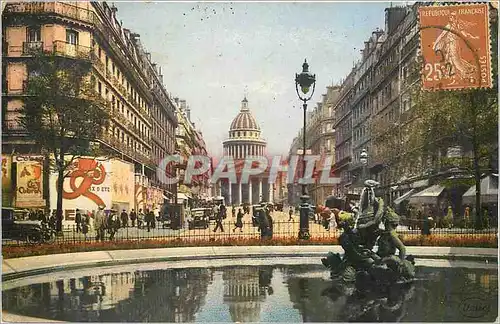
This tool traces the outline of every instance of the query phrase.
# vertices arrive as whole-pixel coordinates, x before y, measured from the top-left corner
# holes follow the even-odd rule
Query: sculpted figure
[[[359,212],[355,208],[352,214],[334,207],[332,211],[339,226],[343,232],[339,238],[339,243],[345,251],[344,255],[329,253],[326,258],[322,259],[322,263],[331,271],[332,278],[339,278],[346,282],[362,283],[363,287],[372,285],[378,287],[393,284],[402,280],[407,281],[415,277],[414,260],[412,256],[406,256],[406,248],[397,235],[396,229],[399,224],[399,215],[391,208],[385,204],[383,199],[375,195],[375,189],[379,184],[372,180],[367,180],[360,197]],[[377,252],[372,251],[377,242],[378,247]],[[397,249],[400,255],[395,255]]]

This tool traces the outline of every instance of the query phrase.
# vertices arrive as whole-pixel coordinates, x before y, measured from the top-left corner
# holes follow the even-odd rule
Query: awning
[[[481,180],[480,188],[481,192],[481,203],[498,203],[498,176],[491,175],[486,177]],[[475,204],[475,199],[476,193],[475,184],[463,195],[463,204],[471,204],[469,205]]]
[[[182,193],[177,193],[177,199],[188,200],[188,196],[186,194]]]
[[[439,196],[443,193],[444,187],[439,185],[434,185],[421,191],[415,194],[411,197],[410,198],[410,203],[419,204],[417,203],[424,204],[437,204],[437,200]]]
[[[415,193],[415,189],[411,189],[411,190],[394,200],[394,204],[397,205],[401,204],[404,201],[408,199],[412,196],[413,193]]]

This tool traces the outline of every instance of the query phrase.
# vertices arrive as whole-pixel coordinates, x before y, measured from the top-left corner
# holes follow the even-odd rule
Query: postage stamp
[[[488,88],[492,86],[490,40],[488,4],[469,4],[450,6],[424,6],[419,8],[421,52],[423,62],[422,71],[422,86],[424,90],[452,90],[474,88]]]

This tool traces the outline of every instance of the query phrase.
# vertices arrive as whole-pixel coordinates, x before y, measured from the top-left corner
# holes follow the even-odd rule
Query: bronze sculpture
[[[362,283],[362,287],[374,286],[381,287],[393,284],[411,281],[415,276],[415,264],[413,256],[407,256],[405,247],[397,235],[396,228],[399,223],[399,217],[394,210],[385,204],[382,198],[375,195],[375,189],[379,184],[372,180],[367,180],[360,199],[359,211],[349,212],[340,210],[336,208],[332,210],[339,226],[343,231],[339,239],[339,243],[345,251],[344,255],[328,253],[327,257],[322,259],[322,263],[331,271],[331,277],[346,282]],[[372,251],[376,243],[378,243],[377,252]],[[396,250],[400,251],[396,257]],[[379,227],[383,225],[383,230]]]

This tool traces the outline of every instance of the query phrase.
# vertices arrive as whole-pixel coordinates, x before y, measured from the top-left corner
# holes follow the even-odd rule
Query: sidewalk
[[[7,280],[51,272],[64,271],[86,267],[90,267],[137,263],[172,261],[250,258],[305,257],[322,258],[329,252],[343,253],[342,246],[308,245],[306,246],[273,246],[193,247],[170,248],[127,250],[101,251],[38,256],[9,259],[3,260],[2,269],[2,279]],[[433,259],[468,260],[497,262],[498,249],[492,248],[464,248],[442,247],[417,247],[407,247],[407,254],[413,254],[417,259]]]

